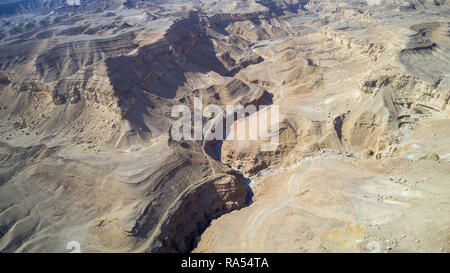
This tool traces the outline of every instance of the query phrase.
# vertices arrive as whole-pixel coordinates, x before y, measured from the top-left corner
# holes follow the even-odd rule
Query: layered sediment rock
[[[412,237],[390,248],[412,250],[438,251],[447,245],[448,219],[444,203],[448,197],[445,174],[448,170],[447,132],[449,92],[448,69],[448,1],[381,1],[375,4],[362,1],[199,1],[79,1],[51,1],[9,1],[0,5],[0,190],[0,252],[64,252],[69,241],[80,241],[83,252],[187,252],[198,246],[197,251],[365,251],[366,239],[388,240],[407,224]],[[228,104],[280,106],[279,144],[274,151],[262,151],[261,146],[272,139],[208,141],[175,141],[169,134],[175,118],[171,116],[172,107],[181,104],[193,107],[195,97],[203,97],[203,104]],[[256,115],[250,115],[243,120],[256,122]],[[425,139],[433,139],[441,148],[429,144]],[[253,190],[255,203],[247,207]],[[419,245],[413,243],[419,239],[430,243]],[[435,189],[444,189],[440,196]]]
[[[109,12],[116,6],[108,1],[71,6],[55,1],[33,9],[40,15],[24,24],[20,18],[12,17],[1,21],[7,35],[1,37],[1,60],[2,128],[9,131],[2,133],[3,160],[2,173],[1,231],[0,248],[6,252],[64,251],[68,241],[78,240],[84,251],[122,251],[185,252],[194,248],[196,238],[212,219],[246,205],[248,196],[247,183],[243,176],[214,159],[215,154],[208,149],[208,143],[180,143],[169,140],[168,133],[173,120],[170,116],[171,107],[178,103],[190,104],[194,95],[205,97],[205,103],[269,104],[271,94],[264,88],[234,76],[246,67],[262,62],[262,57],[250,50],[251,42],[225,30],[229,24],[271,17],[269,13],[223,14],[208,15],[197,11],[187,13],[174,20],[140,11],[125,11]],[[29,7],[16,2],[5,16],[29,12]],[[95,6],[99,9],[96,16],[85,15],[85,10]],[[19,197],[23,194],[33,196],[23,203]],[[175,4],[173,11],[168,7],[167,12],[177,14],[180,10]],[[146,25],[149,20],[154,20],[155,29]],[[55,10],[52,15],[44,15],[49,10]]]

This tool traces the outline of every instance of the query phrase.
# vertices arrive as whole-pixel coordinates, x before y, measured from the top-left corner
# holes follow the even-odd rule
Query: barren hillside
[[[450,2],[443,0],[426,1],[241,0],[212,1],[88,0],[7,0],[0,4],[0,252],[67,252],[67,242],[78,241],[83,252],[446,252],[450,249],[450,114],[449,110],[450,88]],[[260,149],[263,140],[177,141],[169,134],[176,118],[171,116],[172,107],[182,104],[192,107],[195,97],[201,96],[204,104],[278,105],[280,110],[280,144],[276,150],[268,152]],[[243,118],[256,122],[256,115]]]

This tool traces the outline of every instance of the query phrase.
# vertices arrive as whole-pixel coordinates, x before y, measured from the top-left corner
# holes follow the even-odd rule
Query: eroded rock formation
[[[170,252],[207,251],[366,251],[369,241],[380,242],[383,251],[448,251],[449,214],[448,199],[448,129],[450,88],[449,71],[449,1],[313,1],[297,0],[257,1],[145,1],[123,0],[37,1],[5,1],[0,8],[0,252],[64,252],[69,241],[80,241],[83,252]],[[275,151],[261,151],[260,146],[265,140],[241,141],[176,141],[168,134],[175,119],[171,115],[172,106],[183,104],[193,107],[194,97],[203,97],[203,104],[280,105],[280,143]],[[255,122],[256,117],[251,115],[243,118]]]

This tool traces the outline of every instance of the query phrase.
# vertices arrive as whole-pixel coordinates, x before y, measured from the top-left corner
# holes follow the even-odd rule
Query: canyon
[[[68,252],[67,243],[78,241],[83,252],[450,252],[450,78],[450,2],[443,0],[368,1],[298,0],[153,1],[147,0],[31,0],[6,0],[0,6],[0,252]],[[192,107],[199,96],[205,104],[279,106],[279,144],[276,150],[266,151],[259,148],[268,140],[176,140],[169,134],[176,119],[170,114],[177,104]],[[258,121],[255,114],[241,118],[251,123]]]

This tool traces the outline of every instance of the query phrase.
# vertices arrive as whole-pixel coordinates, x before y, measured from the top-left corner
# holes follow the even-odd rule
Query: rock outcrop
[[[449,225],[447,201],[448,146],[449,61],[449,1],[334,1],[292,0],[196,1],[74,0],[25,1],[9,0],[0,5],[0,252],[65,252],[69,241],[79,241],[83,252],[169,252],[214,251],[366,251],[368,240],[383,240],[382,246],[401,251],[447,251]],[[279,133],[250,140],[233,140],[224,132],[224,140],[175,140],[170,134],[175,118],[171,113],[174,106],[183,105],[193,109],[195,97],[201,97],[204,104],[280,107],[279,120],[271,120],[271,125],[279,127]],[[233,125],[246,121],[258,123],[258,116],[251,114],[239,119],[232,114]],[[265,151],[260,148],[278,136],[276,150]],[[409,236],[402,242],[400,231],[406,228]],[[213,122],[212,117],[203,117],[203,122]],[[393,244],[384,242],[396,238]]]

